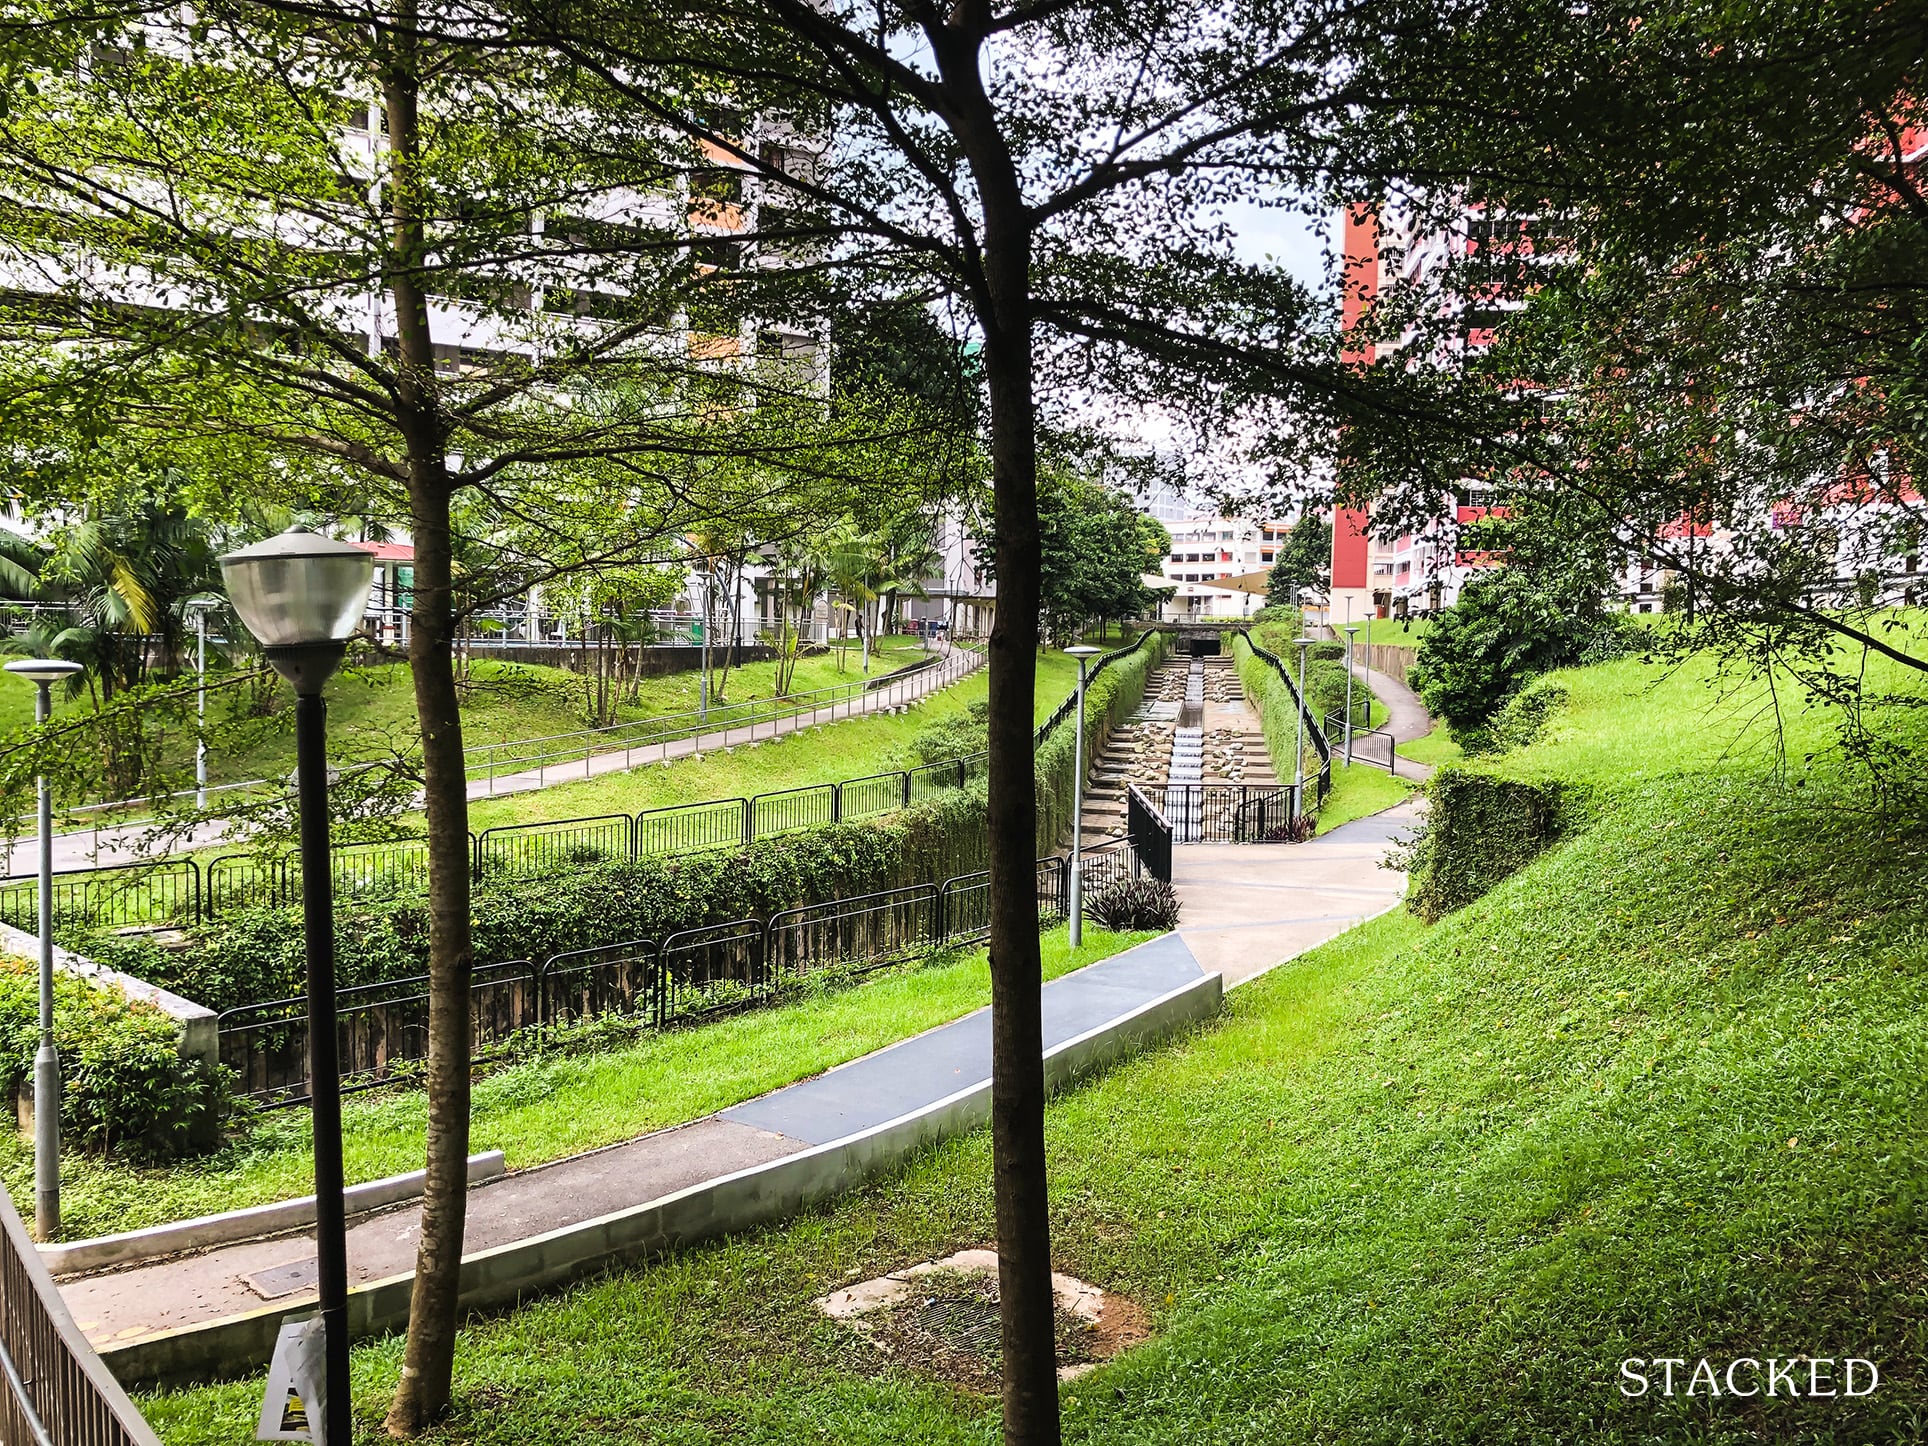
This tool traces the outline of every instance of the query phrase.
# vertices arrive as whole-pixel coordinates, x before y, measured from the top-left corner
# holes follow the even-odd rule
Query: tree
[[[1306,511],[1292,527],[1277,552],[1274,564],[1268,576],[1267,606],[1297,607],[1303,593],[1309,592],[1321,598],[1329,591],[1332,544],[1331,521],[1318,514]]]
[[[444,1410],[452,1374],[468,1152],[470,863],[455,646],[465,614],[498,594],[588,563],[662,558],[675,531],[722,513],[767,516],[785,482],[793,526],[815,497],[795,480],[808,472],[847,511],[853,476],[824,465],[821,395],[774,365],[719,367],[717,336],[690,330],[741,316],[746,289],[693,254],[683,219],[607,222],[597,215],[634,216],[639,193],[677,189],[706,166],[696,146],[661,133],[628,135],[624,165],[612,169],[574,124],[596,82],[543,52],[496,53],[431,37],[433,5],[209,6],[154,46],[140,24],[52,1],[10,31],[33,30],[32,79],[0,122],[12,182],[2,224],[13,259],[41,288],[10,294],[0,399],[16,458],[58,453],[69,472],[130,431],[156,456],[229,450],[262,464],[227,500],[262,495],[330,515],[368,512],[405,521],[415,548],[410,649],[428,837],[430,942],[427,1174],[406,1357],[388,1426],[412,1434]],[[502,576],[457,575],[457,499],[478,495],[519,524],[495,553]],[[629,522],[615,553],[587,557],[569,538],[613,513]],[[434,340],[431,310],[466,317],[469,338],[459,348]],[[28,504],[57,507],[63,496],[44,480]]]
[[[1909,597],[1908,564],[1928,526],[1919,484],[1928,462],[1922,335],[1928,323],[1928,199],[1916,150],[1928,112],[1928,31],[1920,12],[1856,0],[1786,1],[1730,12],[1609,3],[1562,15],[1518,13],[1483,33],[1493,61],[1441,91],[1439,108],[1406,134],[1414,175],[1434,178],[1406,199],[1426,225],[1475,212],[1483,243],[1436,279],[1397,283],[1379,299],[1374,335],[1404,342],[1389,366],[1438,368],[1441,410],[1470,424],[1383,429],[1353,449],[1350,485],[1377,497],[1383,526],[1397,529],[1430,516],[1464,478],[1488,482],[1491,502],[1515,509],[1538,505],[1558,544],[1670,574],[1690,627],[1670,636],[1759,675],[1787,667],[1840,710],[1850,735],[1866,727],[1861,660],[1875,654],[1914,672],[1928,671],[1928,637],[1880,605]],[[1510,128],[1492,125],[1492,76],[1506,75],[1510,114],[1536,117],[1543,145],[1498,153]],[[1490,349],[1462,350],[1451,336],[1475,305],[1499,323]]]
[[[1455,736],[1465,741],[1491,720],[1504,702],[1534,676],[1558,668],[1617,655],[1623,645],[1618,621],[1599,609],[1597,596],[1577,595],[1520,568],[1499,567],[1467,582],[1454,606],[1442,611],[1420,642],[1414,684],[1429,712],[1445,719]]]
[[[696,136],[754,170],[762,190],[785,201],[761,239],[822,244],[855,293],[920,285],[951,301],[979,343],[987,398],[998,602],[988,665],[994,1173],[998,1225],[1005,1440],[1023,1446],[1058,1440],[1034,868],[1033,661],[1042,606],[1038,460],[1040,409],[1083,394],[1135,412],[1151,405],[1181,412],[1200,436],[1250,436],[1253,462],[1310,461],[1346,423],[1409,404],[1402,376],[1347,377],[1320,304],[1275,267],[1242,263],[1208,220],[1227,196],[1227,176],[1251,188],[1286,187],[1380,163],[1337,142],[1359,106],[1391,103],[1369,76],[1385,47],[1407,48],[1403,94],[1425,95],[1428,67],[1473,65],[1456,32],[1388,5],[1334,12],[1317,5],[1234,6],[1206,18],[1078,0],[1062,3],[818,5],[808,0],[709,0],[698,13],[645,0],[568,0],[511,10],[501,42],[552,45],[598,75],[642,114]],[[839,137],[833,155],[758,144],[697,106],[670,104],[654,78],[690,67],[732,80],[745,112],[776,115],[800,133]]]

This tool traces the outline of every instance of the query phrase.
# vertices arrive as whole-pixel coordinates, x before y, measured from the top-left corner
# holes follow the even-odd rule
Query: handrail
[[[1256,657],[1268,663],[1285,685],[1297,708],[1321,762],[1316,775],[1315,801],[1322,801],[1330,790],[1332,782],[1332,751],[1320,722],[1315,718],[1281,660],[1253,639],[1249,632],[1241,632],[1235,635],[1235,644],[1241,639]],[[1302,799],[1294,798],[1294,812],[1304,812]],[[1300,771],[1300,760],[1294,760],[1293,772],[1296,779]],[[1297,794],[1298,785],[1287,785]]]
[[[1146,628],[1130,644],[1101,656],[1092,663],[1086,675],[1087,688],[1106,667],[1136,651],[1155,635],[1161,634],[1162,629]],[[1053,713],[1035,732],[1034,743],[1041,746],[1049,734],[1075,712],[1077,696],[1075,688]]]
[[[6,1363],[6,1395],[0,1402],[0,1437],[10,1442],[20,1439],[10,1426],[24,1424],[38,1446],[160,1446],[159,1440],[76,1325],[4,1187],[0,1187],[0,1352]]]

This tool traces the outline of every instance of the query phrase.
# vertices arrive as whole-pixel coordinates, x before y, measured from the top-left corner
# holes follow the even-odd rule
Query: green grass
[[[1380,812],[1397,804],[1417,787],[1417,779],[1393,776],[1383,769],[1364,763],[1357,763],[1349,767],[1335,760],[1333,771],[1333,788],[1317,811],[1319,832],[1323,833],[1355,819]]]
[[[1435,767],[1462,762],[1464,755],[1460,747],[1453,739],[1443,723],[1436,720],[1433,730],[1424,736],[1399,743],[1395,751],[1399,757]]]
[[[615,1049],[532,1058],[497,1070],[475,1085],[471,1150],[503,1149],[511,1169],[544,1163],[707,1115],[959,1017],[989,1002],[989,967],[981,949],[903,968],[859,986],[815,991],[781,1005],[693,1028],[650,1034]],[[116,1232],[304,1195],[314,1190],[309,1115],[300,1108],[262,1113],[251,1131],[210,1157],[170,1167],[141,1168],[88,1156],[70,1156],[63,1171],[63,1216],[69,1238]],[[399,1088],[344,1100],[345,1161],[349,1184],[423,1168],[426,1099],[419,1090]],[[1061,926],[1042,936],[1045,977],[1054,978],[1151,937],[1089,928],[1074,953]],[[32,1196],[32,1149],[9,1131],[0,1137],[0,1178],[18,1200]]]
[[[1469,908],[1428,929],[1401,912],[1382,917],[1234,992],[1223,1020],[1054,1101],[1048,1119],[1056,1266],[1131,1296],[1148,1308],[1156,1338],[1061,1392],[1072,1443],[1920,1441],[1928,1408],[1928,1274],[1923,1271],[1928,1141],[1928,939],[1919,898],[1928,833],[1918,814],[1873,812],[1849,779],[1817,766],[1800,789],[1774,787],[1756,754],[1732,749],[1733,718],[1689,677],[1649,690],[1619,665],[1574,676],[1576,707],[1507,766],[1604,782],[1592,824]],[[993,1239],[988,1139],[981,1133],[940,1146],[901,1174],[801,1220],[616,1273],[464,1328],[454,1414],[434,1442],[982,1443],[995,1437],[996,1401],[927,1381],[817,1314],[810,1301],[834,1286]],[[1803,1354],[1874,1358],[1885,1382],[1873,1397],[1812,1402],[1623,1399],[1616,1388],[1622,1358]],[[149,1416],[175,1444],[246,1440],[259,1395],[253,1380],[149,1398]],[[371,1431],[400,1368],[399,1338],[356,1352],[357,1409]]]
[[[685,758],[503,798],[477,800],[469,807],[472,828],[646,809],[718,798],[748,797],[762,792],[827,783],[915,766],[921,762],[912,745],[916,734],[930,723],[959,714],[988,695],[988,673],[982,669],[898,714],[876,713],[784,734],[770,740]],[[1035,718],[1040,724],[1076,686],[1076,662],[1058,651],[1041,654],[1037,661]]]

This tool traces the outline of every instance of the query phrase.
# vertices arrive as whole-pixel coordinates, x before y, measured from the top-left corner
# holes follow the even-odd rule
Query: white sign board
[[[283,1321],[275,1346],[256,1438],[262,1441],[292,1441],[321,1442],[325,1440],[323,1380],[325,1372],[324,1325],[319,1317]]]

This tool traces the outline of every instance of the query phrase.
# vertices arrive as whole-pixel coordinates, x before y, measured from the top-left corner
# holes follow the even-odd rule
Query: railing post
[[[908,770],[904,770],[902,777],[902,806],[907,808],[911,805],[912,783],[912,773]]]
[[[746,847],[754,841],[754,798],[747,797],[742,800],[742,812],[740,842],[741,846]]]
[[[838,823],[842,822],[842,784],[833,782],[830,786],[832,801],[832,823]]]

